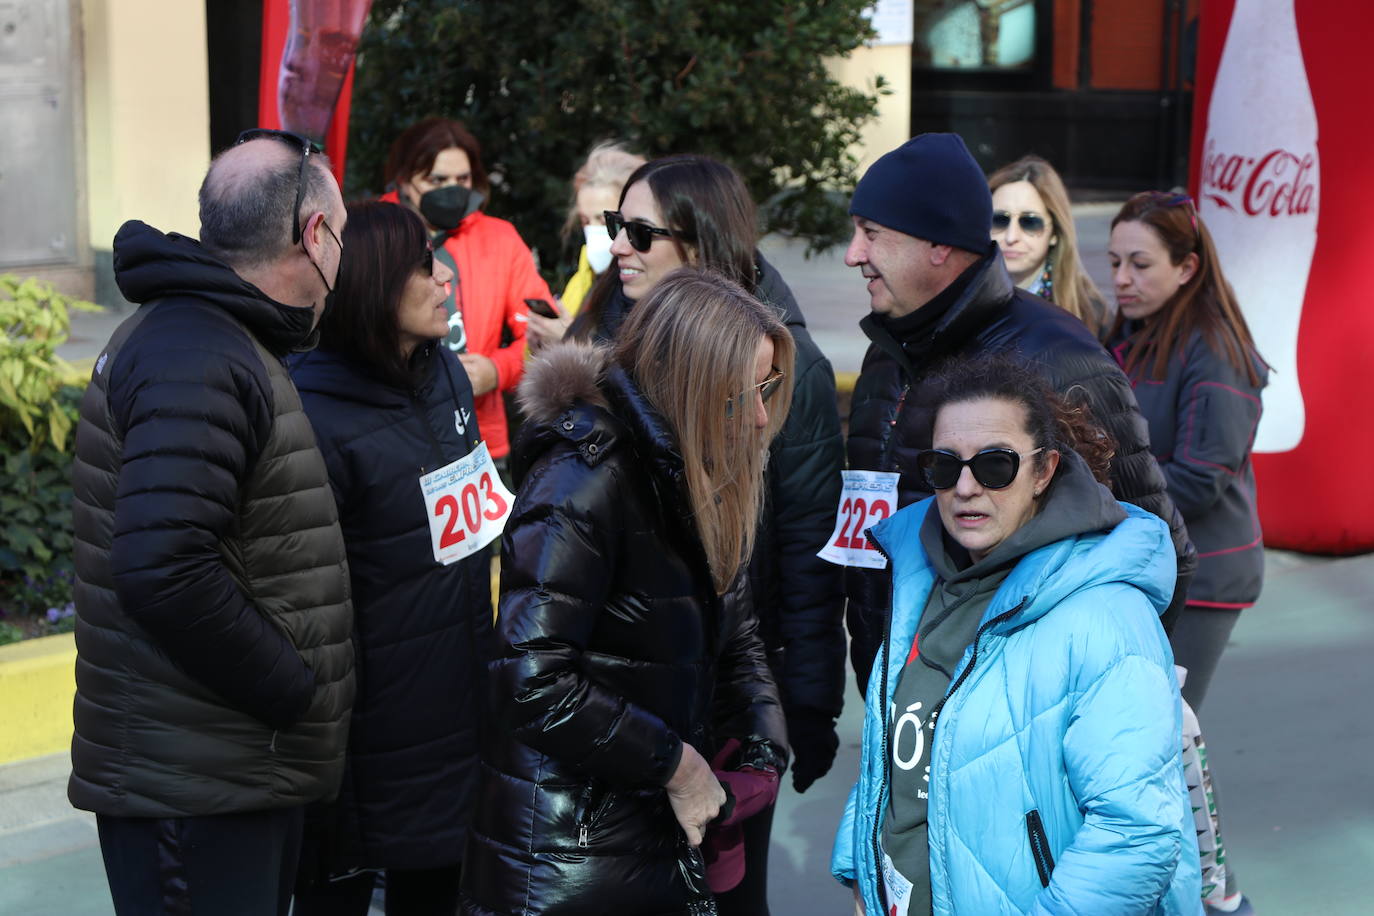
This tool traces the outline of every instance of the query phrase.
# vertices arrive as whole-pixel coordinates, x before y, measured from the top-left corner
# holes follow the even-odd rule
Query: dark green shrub
[[[742,173],[761,209],[766,229],[807,239],[814,250],[838,240],[847,232],[840,192],[853,187],[857,162],[848,151],[876,110],[876,97],[842,86],[827,73],[825,59],[847,54],[873,33],[862,12],[873,0],[749,0],[532,0],[516,3],[464,0],[374,0],[360,50],[349,141],[348,193],[378,192],[387,148],[405,126],[425,116],[441,115],[464,120],[483,145],[483,159],[495,176],[490,212],[514,222],[549,274],[565,276],[577,251],[561,249],[558,233],[570,202],[570,178],[592,144],[609,137],[625,140],[649,157],[677,152],[707,153],[730,163]]]
[[[36,636],[72,628],[72,538],[69,437],[75,424],[82,388],[72,384],[73,368],[56,356],[56,348],[68,338],[70,309],[92,310],[99,307],[65,297],[44,284],[0,274],[0,325],[6,333],[0,344],[0,504],[0,643],[11,641],[21,632]]]

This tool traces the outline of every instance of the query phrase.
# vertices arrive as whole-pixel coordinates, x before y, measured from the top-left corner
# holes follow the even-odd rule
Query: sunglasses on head
[[[1039,447],[1023,455],[1010,448],[985,448],[966,460],[951,452],[941,449],[930,449],[920,452],[917,457],[917,465],[932,490],[944,490],[956,485],[964,467],[969,467],[976,481],[984,487],[990,489],[1002,489],[1007,487],[1017,478],[1021,457],[1030,457],[1044,449]]]
[[[727,398],[726,407],[726,419],[734,419],[736,402],[743,406],[754,390],[759,391],[760,398],[766,404],[777,390],[785,377],[784,373],[774,365],[767,377],[763,381],[752,386],[738,396]]]
[[[262,128],[253,128],[242,132],[235,141],[235,146],[257,139],[271,139],[284,143],[301,152],[300,164],[295,202],[292,213],[292,244],[297,244],[301,241],[302,229],[300,222],[300,212],[305,190],[307,161],[310,154],[320,154],[324,151],[321,146],[308,138],[290,131]]]
[[[1198,226],[1196,204],[1192,197],[1185,193],[1174,193],[1158,191],[1150,191],[1142,193],[1153,205],[1160,207],[1169,207],[1182,206],[1186,208],[1189,215],[1194,232],[1196,232]]]
[[[1021,230],[1030,235],[1038,235],[1044,232],[1047,226],[1046,218],[1042,215],[1032,212],[1022,212],[1016,215],[1017,222]],[[991,225],[994,232],[1005,232],[1011,225],[1013,214],[1007,211],[998,210],[993,212]]]
[[[607,232],[614,241],[622,229],[626,232],[627,238],[634,249],[641,252],[648,252],[657,236],[668,238],[676,237],[675,233],[667,229],[636,221],[627,221],[619,211],[603,211]]]

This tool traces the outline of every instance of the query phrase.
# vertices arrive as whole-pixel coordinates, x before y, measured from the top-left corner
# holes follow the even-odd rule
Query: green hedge
[[[850,151],[863,125],[876,115],[878,95],[888,91],[881,78],[866,92],[842,85],[829,74],[826,60],[847,55],[874,34],[864,12],[873,0],[747,0],[527,0],[518,3],[475,0],[374,0],[360,46],[350,125],[348,176],[350,196],[380,191],[387,147],[408,124],[436,114],[465,121],[483,146],[484,163],[494,178],[489,213],[511,220],[539,255],[546,277],[567,278],[578,248],[561,244],[558,233],[570,205],[572,175],[596,141],[618,138],[648,156],[693,152],[715,156],[738,168],[761,207],[765,230],[806,239],[817,250],[848,236],[845,205],[858,165]]]
[[[3,473],[0,477],[0,644],[71,629],[73,583],[69,439],[75,426],[82,389],[71,382],[74,370],[55,351],[68,337],[71,309],[94,311],[100,307],[64,296],[44,283],[0,274],[0,325],[6,333],[0,343],[0,453],[3,457]]]

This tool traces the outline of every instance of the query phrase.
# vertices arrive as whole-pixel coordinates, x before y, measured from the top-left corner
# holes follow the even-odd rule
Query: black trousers
[[[299,855],[304,809],[295,807],[268,811],[162,819],[97,816],[98,833],[115,912],[120,916],[242,916],[246,914],[287,916]]]
[[[388,916],[453,916],[457,913],[461,867],[455,866],[425,870],[385,869],[385,911]],[[293,916],[367,916],[377,877],[377,871],[363,871],[344,878],[317,882],[307,890],[298,891]]]

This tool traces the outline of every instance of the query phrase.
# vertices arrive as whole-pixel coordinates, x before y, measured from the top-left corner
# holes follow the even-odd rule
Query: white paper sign
[[[825,546],[816,554],[821,558],[840,565],[882,569],[887,567],[887,560],[867,539],[864,532],[867,528],[892,515],[897,506],[897,487],[900,474],[896,472],[882,472],[847,470],[841,472],[843,483],[835,526]]]
[[[492,462],[486,442],[482,442],[467,456],[419,478],[429,520],[433,553],[437,562],[447,565],[468,556],[485,547],[501,533],[511,510],[514,497],[504,485]]]

